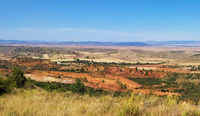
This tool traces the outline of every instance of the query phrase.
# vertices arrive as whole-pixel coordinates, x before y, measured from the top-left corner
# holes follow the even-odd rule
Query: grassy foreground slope
[[[80,115],[101,116],[148,116],[167,116],[178,115],[189,116],[200,115],[200,107],[196,105],[193,105],[189,103],[181,102],[177,103],[176,97],[169,97],[163,98],[155,96],[151,96],[137,95],[132,94],[131,96],[124,97],[112,97],[112,95],[108,95],[96,97],[92,97],[86,94],[84,95],[77,94],[70,92],[49,92],[42,90],[35,90],[37,89],[29,90],[25,90],[21,89],[23,90],[14,93],[6,94],[0,96],[0,114],[3,116],[11,115],[9,116],[26,116],[24,115],[33,116],[76,116]]]

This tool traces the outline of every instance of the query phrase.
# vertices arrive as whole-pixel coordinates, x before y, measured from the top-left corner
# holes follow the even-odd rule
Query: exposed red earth
[[[12,66],[18,65],[19,66],[25,66],[27,70],[24,70],[24,73],[27,78],[29,77],[34,80],[36,81],[47,82],[58,82],[67,84],[71,84],[75,83],[75,79],[77,78],[82,79],[86,78],[87,82],[82,81],[85,85],[94,88],[101,88],[104,90],[120,91],[123,92],[129,89],[134,90],[132,91],[136,93],[140,92],[144,94],[147,94],[152,93],[158,95],[172,95],[176,93],[171,93],[171,91],[175,88],[169,88],[169,92],[162,92],[158,89],[151,90],[147,89],[140,89],[141,85],[136,82],[133,81],[128,79],[127,77],[134,78],[163,78],[166,74],[168,72],[173,72],[190,73],[194,73],[191,71],[189,71],[171,68],[163,68],[163,65],[159,64],[160,65],[134,65],[131,67],[146,67],[151,68],[153,69],[151,71],[145,72],[144,70],[140,69],[124,67],[105,66],[101,65],[96,65],[92,64],[89,66],[83,66],[81,65],[79,69],[84,67],[84,70],[88,72],[89,73],[73,72],[64,72],[59,70],[67,69],[71,69],[71,67],[65,66],[60,66],[60,65],[49,60],[45,60],[37,59],[39,60],[31,59],[24,59],[14,58],[7,61],[1,61],[1,65],[6,64],[8,64]],[[11,69],[8,69],[0,68],[0,72],[3,74],[11,74]],[[53,68],[54,68],[57,67],[60,69],[57,71],[53,71],[47,70]],[[124,89],[121,88],[119,83],[121,83],[127,87],[128,88]],[[151,87],[157,87],[162,86],[164,85],[155,85]],[[37,70],[38,67],[40,67],[40,70]],[[79,65],[76,62],[75,65]],[[145,73],[149,73],[146,76]],[[59,75],[62,78],[58,78]]]

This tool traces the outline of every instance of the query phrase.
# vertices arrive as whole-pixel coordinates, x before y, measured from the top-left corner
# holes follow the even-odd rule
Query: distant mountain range
[[[184,45],[188,46],[186,45],[192,45],[197,44],[195,45],[199,44],[200,46],[200,41],[148,41],[147,43],[151,45],[159,46],[163,46],[167,45],[168,46],[173,45],[171,46],[178,45],[178,46],[183,45],[184,47]]]
[[[89,46],[200,46],[200,41],[155,41],[139,42],[105,42],[89,41],[77,42],[69,41],[65,41],[61,42],[57,41],[29,41],[13,40],[0,40],[0,44],[21,44],[34,45],[38,44],[55,45],[72,45]]]

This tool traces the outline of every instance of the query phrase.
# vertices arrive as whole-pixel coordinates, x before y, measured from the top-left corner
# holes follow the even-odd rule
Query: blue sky
[[[0,39],[19,40],[32,40],[55,41],[113,41],[117,42],[124,41],[161,41],[184,40],[200,40],[200,0],[0,0]]]

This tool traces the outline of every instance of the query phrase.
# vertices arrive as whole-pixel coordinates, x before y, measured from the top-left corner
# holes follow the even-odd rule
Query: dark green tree
[[[21,70],[22,69],[17,68],[19,67],[14,67],[12,70],[12,76],[9,77],[9,81],[13,82],[17,88],[23,87],[24,86],[27,79],[26,78]]]
[[[0,78],[0,95],[2,95],[2,94],[7,92],[7,85],[6,81]]]
[[[145,74],[145,76],[149,76],[149,73],[146,69]]]
[[[80,82],[82,81],[81,80],[77,78],[76,81],[76,83],[72,85],[71,84],[71,88],[70,86],[72,92],[77,93],[84,94],[84,93],[86,90],[86,88],[84,84]]]
[[[80,72],[84,72],[84,68],[81,68]]]
[[[136,72],[138,72],[138,67],[135,68]]]

